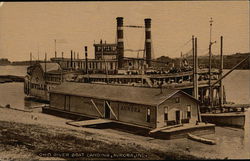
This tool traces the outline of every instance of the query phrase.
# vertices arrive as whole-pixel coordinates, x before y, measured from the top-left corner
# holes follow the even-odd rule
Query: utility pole
[[[60,81],[62,84],[63,80],[63,65],[61,65],[60,76]],[[64,58],[64,52],[60,53],[62,54],[62,61]]]
[[[197,38],[195,38],[194,43],[195,41],[194,50],[195,48],[194,57],[194,96],[198,101],[199,97],[199,91],[198,76],[198,58],[197,49],[198,51],[197,44]],[[200,106],[198,104],[197,108],[198,112],[198,120],[199,122],[203,121],[201,119],[200,109]]]
[[[86,68],[85,66],[86,72],[87,75],[88,73],[88,59],[87,46],[85,46],[85,60]]]
[[[197,99],[198,99],[198,65],[197,50],[197,38],[194,38],[194,36],[192,36],[192,47],[193,53],[192,51],[193,55],[193,97]]]
[[[71,49],[71,59],[70,66],[72,70],[73,64],[73,59],[72,61],[73,57],[73,51]]]
[[[46,82],[46,77],[47,67],[47,63],[46,65],[47,61],[47,53],[45,51],[45,72],[44,70],[45,74],[45,80]]]
[[[73,53],[74,58],[73,56],[73,65],[74,67],[72,68],[76,69],[76,62],[75,58],[76,60],[75,54],[75,50]]]
[[[183,59],[183,55],[181,50],[180,57],[181,55],[180,60],[180,68],[182,68],[183,64],[182,66]]]
[[[223,36],[221,36],[220,39],[220,46],[221,44],[220,53],[220,78],[222,77],[223,73]],[[220,107],[221,109],[222,107],[224,102],[223,101],[223,83],[221,79],[220,84],[219,95]]]
[[[211,76],[212,78],[211,72],[211,68],[212,68],[211,64],[212,56],[212,50],[211,52],[212,48],[212,46],[215,42],[216,44],[216,41],[212,42],[212,24],[213,22],[212,17],[209,22],[210,22],[210,35],[209,50],[209,105],[211,109],[213,106],[213,89],[211,85]]]
[[[194,57],[194,96],[197,100],[198,98],[198,64],[197,49],[197,38],[195,38],[194,42],[195,40],[195,44],[194,47],[195,45],[194,50],[195,48]]]
[[[194,98],[195,96],[195,40],[193,35],[192,37],[192,48],[193,62],[193,94],[192,94]]]

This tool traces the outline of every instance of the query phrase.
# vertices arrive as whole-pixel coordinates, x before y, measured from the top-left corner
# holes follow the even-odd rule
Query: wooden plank
[[[115,116],[116,120],[118,120],[118,119],[113,110],[107,101],[104,102],[108,105],[108,106],[110,109],[112,114]]]
[[[93,100],[91,98],[91,101],[97,111],[101,117],[103,117],[102,113],[100,111]]]
[[[188,139],[189,139],[203,143],[213,145],[217,144],[216,143],[214,140],[209,140],[211,139],[204,138],[194,135],[193,135],[189,133],[188,134]]]
[[[112,120],[104,119],[93,119],[91,120],[77,121],[67,122],[68,125],[71,125],[79,127],[94,125],[108,123],[112,122]]]
[[[14,110],[25,112],[34,112],[31,110],[20,109],[9,107],[10,108],[0,106],[0,108],[2,108]]]
[[[159,131],[173,128],[183,126],[183,124],[177,124],[179,125],[167,126],[159,128],[156,128],[150,131],[149,133],[154,133]]]
[[[32,106],[29,107],[33,109],[34,108],[41,108],[47,105],[45,104],[42,105]]]

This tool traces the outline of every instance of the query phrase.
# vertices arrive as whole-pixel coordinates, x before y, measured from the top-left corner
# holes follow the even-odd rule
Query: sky
[[[224,36],[224,54],[232,54],[238,52],[249,52],[249,1],[142,1],[137,1],[95,2],[8,2],[0,3],[0,58],[7,58],[12,61],[23,60],[29,60],[31,51],[34,59],[44,59],[45,51],[49,59],[54,56],[55,46],[55,39],[57,40],[56,47],[59,57],[63,51],[65,57],[70,57],[70,50],[74,50],[76,53],[79,52],[80,58],[83,58],[84,46],[88,46],[89,54],[89,58],[94,58],[93,43],[102,40],[108,43],[115,43],[116,33],[116,17],[124,17],[124,25],[144,25],[144,18],[152,18],[152,27],[153,57],[156,58],[162,56],[179,57],[181,52],[185,55],[191,48],[191,39],[192,35],[196,36],[198,40],[198,56],[207,55],[210,36],[210,30],[209,21],[211,17],[213,18],[212,35],[212,41],[217,41],[212,47],[213,54],[219,54],[220,48],[220,36]],[[144,37],[145,33],[144,29],[132,28],[124,28],[124,39],[125,49],[133,49],[135,50],[144,48]],[[126,52],[124,56],[133,57],[137,57],[137,52]],[[138,54],[142,57],[142,52]]]

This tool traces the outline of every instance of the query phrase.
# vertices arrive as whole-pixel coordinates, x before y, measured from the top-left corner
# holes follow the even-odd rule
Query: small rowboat
[[[188,139],[189,139],[200,142],[207,144],[214,145],[217,143],[213,140],[209,140],[211,139],[204,138],[194,135],[193,135],[189,133],[188,134]]]

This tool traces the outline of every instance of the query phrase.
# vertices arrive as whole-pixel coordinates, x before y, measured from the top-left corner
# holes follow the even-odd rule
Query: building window
[[[191,105],[188,105],[187,108],[187,118],[191,118]]]
[[[176,97],[175,99],[175,103],[180,103],[180,97]]]
[[[164,107],[164,120],[167,121],[168,119],[168,107]]]
[[[150,122],[150,115],[151,111],[149,107],[147,110],[147,122]]]

